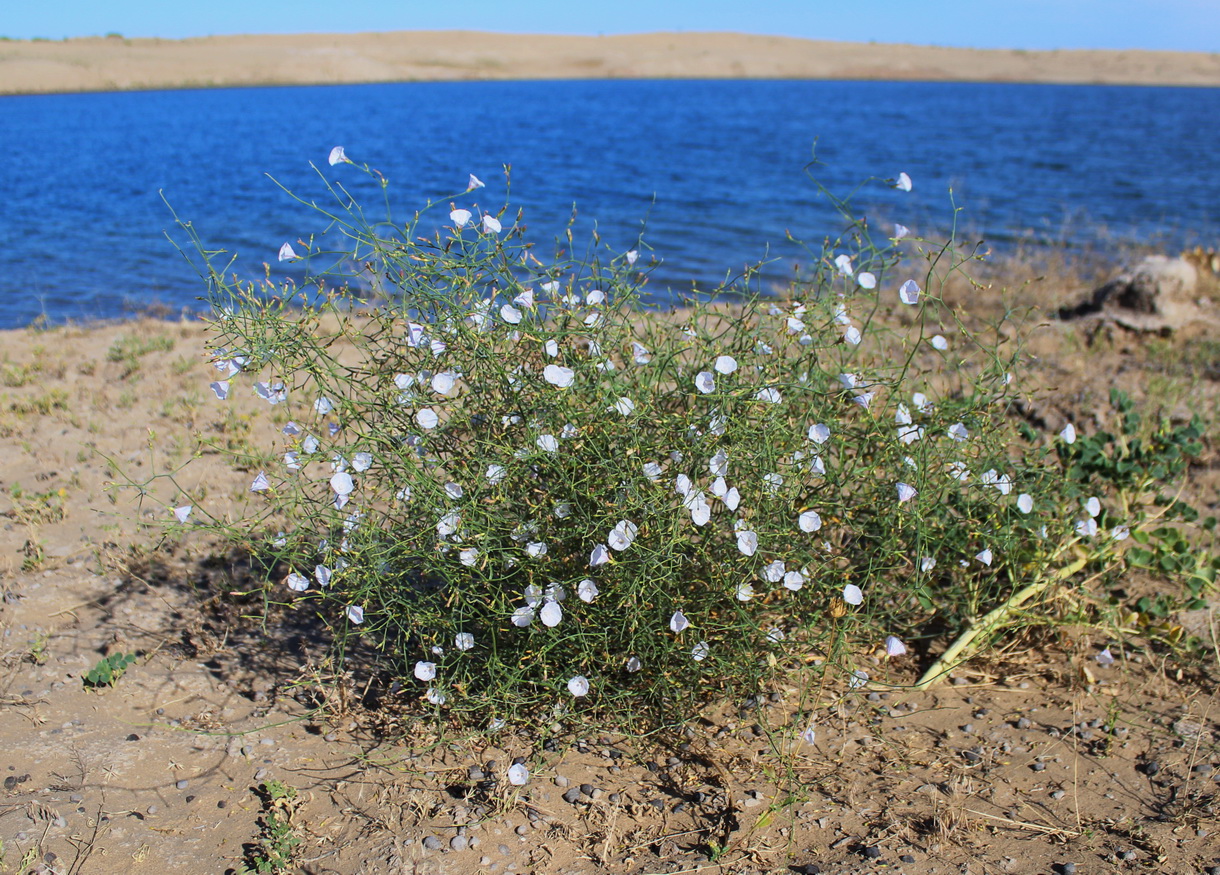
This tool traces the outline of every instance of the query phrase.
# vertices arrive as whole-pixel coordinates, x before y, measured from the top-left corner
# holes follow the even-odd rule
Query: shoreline
[[[783,79],[920,81],[1220,87],[1220,54],[1129,50],[1012,50],[840,42],[730,33],[654,33],[607,36],[523,35],[465,31],[404,31],[384,33],[220,36],[171,40],[152,38],[91,37],[62,40],[0,40],[0,95],[400,82],[607,79]]]

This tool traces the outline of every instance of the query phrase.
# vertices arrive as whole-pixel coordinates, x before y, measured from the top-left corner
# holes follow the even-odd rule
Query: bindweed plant
[[[650,259],[595,243],[576,259],[570,231],[553,256],[541,256],[517,213],[480,209],[475,176],[465,192],[428,204],[404,223],[370,218],[345,186],[319,171],[332,202],[316,208],[347,244],[333,252],[314,239],[283,244],[279,259],[306,263],[307,282],[241,284],[203,250],[211,289],[215,397],[255,392],[274,414],[250,433],[269,453],[235,458],[250,473],[248,515],[215,527],[271,561],[267,597],[311,609],[330,627],[340,660],[360,638],[430,707],[465,725],[594,715],[623,721],[685,719],[709,695],[747,696],[781,673],[814,665],[839,671],[854,686],[885,679],[876,666],[937,635],[962,636],[922,680],[931,684],[1017,616],[1089,570],[1115,560],[1125,534],[1121,505],[1105,512],[1114,528],[1099,531],[1100,504],[1069,477],[1073,436],[1020,435],[1010,414],[1019,351],[1004,352],[996,328],[973,330],[938,296],[935,277],[960,266],[955,245],[916,248],[915,271],[906,266],[902,226],[880,238],[840,200],[844,231],[821,249],[807,278],[776,297],[749,292],[750,276],[668,312],[642,308]],[[385,178],[334,150],[329,173],[364,176],[384,192]],[[187,524],[193,506],[183,502],[174,515]],[[910,190],[905,173],[889,186]]]

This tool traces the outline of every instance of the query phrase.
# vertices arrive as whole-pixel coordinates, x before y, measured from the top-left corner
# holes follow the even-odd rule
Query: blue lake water
[[[820,180],[839,194],[870,176],[911,175],[915,190],[904,194],[878,182],[863,188],[853,201],[876,227],[898,221],[928,235],[943,232],[951,220],[950,188],[965,225],[1001,250],[1022,239],[1048,239],[1085,247],[1097,241],[1162,241],[1167,248],[1220,238],[1220,89],[934,83],[734,80],[417,83],[0,97],[0,154],[6,155],[0,222],[0,327],[22,326],[43,315],[51,320],[111,318],[154,305],[199,310],[203,283],[164,235],[175,227],[163,195],[210,247],[239,254],[238,272],[258,278],[266,261],[283,276],[274,256],[282,242],[322,231],[326,222],[279,191],[268,174],[309,199],[326,196],[311,160],[331,179],[355,180],[354,168],[326,166],[326,155],[336,143],[389,177],[391,200],[404,219],[424,202],[463,190],[469,172],[488,184],[471,199],[494,211],[506,201],[503,165],[512,165],[509,204],[523,209],[533,237],[545,244],[561,231],[575,204],[580,232],[597,226],[604,243],[619,252],[636,246],[645,219],[644,239],[661,259],[651,289],[712,284],[770,253],[769,277],[783,279],[802,253],[784,242],[785,232],[816,242],[841,225],[803,173],[816,139]]]

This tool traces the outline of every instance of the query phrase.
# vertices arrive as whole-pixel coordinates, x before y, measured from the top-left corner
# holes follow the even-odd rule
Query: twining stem
[[[1052,585],[1067,579],[1082,570],[1089,561],[1089,557],[1081,557],[1072,563],[1021,589],[964,631],[953,643],[928,669],[914,686],[915,690],[924,690],[936,683],[959,665],[965,662],[986,639],[1004,625],[1012,613],[1030,599],[1040,594]]]

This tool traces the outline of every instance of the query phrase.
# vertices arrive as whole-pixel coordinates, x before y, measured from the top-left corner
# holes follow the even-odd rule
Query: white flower
[[[851,675],[849,681],[849,687],[852,689],[857,689],[865,685],[869,680],[869,676],[867,672],[862,670],[854,670]]]
[[[847,604],[855,606],[862,604],[863,598],[863,594],[861,589],[857,585],[848,583],[844,587],[842,593],[842,598]]]
[[[694,491],[684,499],[684,505],[689,509],[693,523],[697,526],[704,526],[710,519],[711,507],[702,491]]]
[[[778,404],[782,400],[780,392],[773,388],[768,387],[760,390],[755,394],[755,399],[767,403]]]
[[[961,442],[969,439],[969,432],[962,422],[957,422],[949,428],[947,433],[949,437],[956,441]]]
[[[782,476],[777,473],[769,473],[763,476],[764,488],[768,494],[777,494],[784,481]]]
[[[340,163],[351,163],[347,157],[343,146],[334,146],[330,152],[327,160],[332,167]]]
[[[758,538],[756,532],[749,530],[741,530],[736,533],[736,539],[738,548],[741,553],[748,557],[754,555],[757,549],[758,543]]]
[[[710,652],[710,647],[706,641],[701,641],[694,646],[691,651],[692,660],[700,662],[706,659]]]
[[[933,348],[939,351],[944,351],[948,349],[948,342],[946,338],[938,334],[932,337],[929,342]]]
[[[425,697],[430,703],[438,706],[443,705],[447,702],[447,698],[446,694],[434,688],[430,688],[425,692]]]
[[[535,615],[535,611],[533,607],[525,606],[516,609],[511,617],[511,622],[516,626],[520,628],[524,628],[530,625]]]
[[[1059,436],[1069,445],[1074,443],[1076,439],[1076,431],[1072,423],[1068,423],[1060,433]]]
[[[626,661],[626,670],[631,673],[637,672],[643,667],[641,662],[637,657],[633,656]]]
[[[744,583],[739,585],[735,593],[737,600],[744,602],[748,602],[756,595],[752,585],[749,583]]]
[[[530,773],[527,767],[522,764],[515,764],[509,767],[507,774],[509,783],[514,786],[523,786],[528,782]]]
[[[887,656],[892,657],[900,656],[906,653],[907,649],[903,642],[895,636],[890,635],[885,638],[884,646],[886,650]]]
[[[810,745],[814,745],[816,742],[816,729],[814,725],[810,725],[801,733],[800,737],[803,742]]]
[[[582,675],[578,675],[571,678],[567,683],[567,687],[570,693],[575,697],[582,697],[588,694],[590,687],[588,680]]]
[[[1077,521],[1075,525],[1075,530],[1080,537],[1094,537],[1098,532],[1098,527],[1095,519],[1091,517]]]
[[[1033,502],[1032,497],[1027,493],[1023,493],[1018,496],[1017,503],[1018,509],[1024,514],[1029,514],[1033,508]]]
[[[367,471],[371,466],[374,460],[373,454],[366,452],[358,452],[353,456],[352,463],[353,469],[360,473]]]
[[[982,564],[986,566],[990,566],[993,559],[993,555],[991,549],[985,549],[976,555],[975,559]]]
[[[785,565],[781,560],[775,560],[763,567],[761,574],[762,578],[770,583],[777,583],[782,580],[787,572]]]
[[[553,453],[557,451],[559,447],[558,439],[549,434],[545,434],[538,437],[535,442],[538,447],[544,451],[549,453]]]
[[[553,507],[553,513],[556,518],[561,519],[566,519],[571,515],[572,507],[571,502],[557,502]]]
[[[635,408],[634,402],[629,397],[620,397],[615,403],[611,409],[624,416],[628,416],[634,412]]]
[[[692,490],[692,482],[686,474],[679,474],[675,479],[675,492],[682,496],[689,496]]]
[[[459,560],[462,565],[468,567],[472,567],[477,564],[479,552],[476,548],[464,548],[459,553]]]
[[[857,391],[853,396],[852,401],[863,409],[868,410],[875,393],[869,392]]]
[[[574,371],[566,367],[551,364],[546,366],[543,371],[543,376],[545,380],[559,388],[565,388],[571,385],[574,380]]]
[[[504,304],[500,309],[500,314],[503,321],[509,324],[518,324],[522,321],[523,313],[518,309],[510,304]]]
[[[314,406],[316,413],[324,416],[330,413],[334,410],[334,403],[328,398],[324,396],[316,400]]]
[[[891,239],[899,240],[904,238],[909,235],[910,231],[907,227],[901,224],[895,223],[894,226],[894,232]]]
[[[464,632],[455,634],[455,648],[463,652],[471,650],[474,646],[474,638],[471,633]]]
[[[531,558],[541,558],[549,551],[545,542],[529,542],[526,546],[526,553]]]
[[[899,440],[903,445],[908,445],[923,438],[925,431],[922,426],[907,425],[899,427],[897,434]]]
[[[920,569],[922,573],[927,573],[933,570],[936,566],[936,559],[932,557],[922,557],[920,564]]]
[[[805,330],[805,325],[803,321],[795,317],[789,317],[786,322],[788,333],[793,335],[801,333]]]
[[[713,374],[708,371],[702,371],[695,377],[695,387],[700,393],[709,394],[715,391],[715,382]]]
[[[451,211],[449,215],[450,219],[454,224],[457,229],[460,229],[470,222],[473,214],[468,210],[459,208]]]
[[[651,360],[651,356],[648,349],[638,342],[632,341],[633,361],[638,365],[648,364]]]
[[[437,675],[436,664],[432,662],[421,661],[417,661],[413,671],[415,678],[425,682],[435,679]]]
[[[435,428],[439,422],[439,418],[435,411],[430,408],[421,408],[415,415],[415,421],[422,429],[429,430]]]
[[[591,553],[589,564],[592,567],[597,567],[604,564],[609,561],[610,557],[609,551],[606,545],[602,544],[597,544]]]
[[[485,476],[489,484],[494,486],[500,483],[506,477],[507,470],[504,466],[496,464],[492,464],[487,467]]]
[[[1089,516],[1095,518],[1100,515],[1101,509],[1101,505],[1099,499],[1096,497],[1089,497],[1083,504]]]
[[[469,174],[467,191],[485,187],[485,183],[472,173]]]
[[[643,465],[643,472],[647,478],[654,482],[658,482],[662,474],[662,468],[657,462],[648,462]]]
[[[899,293],[899,297],[901,302],[906,305],[915,305],[918,303],[921,291],[920,287],[914,280],[908,279],[900,286]]]
[[[840,254],[834,258],[834,264],[842,275],[851,276],[853,272],[851,257],[845,254]]]
[[[670,619],[669,626],[674,633],[680,633],[690,626],[689,620],[680,610],[675,612]]]
[[[1100,652],[1095,657],[1098,664],[1104,667],[1107,667],[1114,664],[1115,659],[1108,646]]]
[[[553,339],[548,339],[544,344],[544,351],[548,356],[553,358],[558,355],[558,343]],[[570,374],[569,377],[569,381],[564,385],[570,385]],[[544,369],[544,378],[546,375],[546,369]],[[563,371],[568,369],[559,369]],[[555,382],[553,381],[548,379],[548,381]]]
[[[579,583],[577,589],[577,594],[580,599],[587,603],[592,603],[599,593],[599,590],[595,582],[591,579],[586,578]]]
[[[912,180],[906,172],[900,172],[894,187],[900,190],[907,192],[912,191]]]
[[[173,513],[174,516],[179,523],[186,523],[194,507],[190,505],[185,505],[174,508]]]
[[[820,445],[826,442],[829,438],[831,433],[829,427],[821,422],[808,427],[808,439],[813,442]]]
[[[539,614],[539,617],[544,625],[548,627],[555,627],[561,622],[563,614],[562,609],[558,602],[553,600],[547,600]]]
[[[458,511],[450,511],[443,516],[436,526],[438,536],[443,537],[452,534],[457,531],[461,523],[461,518]]]
[[[868,290],[875,288],[876,284],[876,278],[874,274],[865,270],[857,275],[857,282],[861,288]]]
[[[783,583],[784,587],[792,591],[799,591],[803,586],[807,579],[807,575],[803,569],[799,571],[795,570],[786,572],[783,578]]]
[[[298,592],[303,592],[309,589],[309,580],[304,576],[296,572],[290,572],[285,579],[286,585],[292,590]]]
[[[431,381],[431,387],[434,392],[443,395],[448,395],[453,389],[459,375],[451,371],[443,371],[434,375]]]
[[[348,495],[352,493],[354,489],[354,483],[352,477],[345,472],[341,471],[332,476],[330,483],[332,490],[338,495]]]
[[[800,514],[798,521],[798,525],[803,532],[810,533],[818,531],[822,525],[822,521],[819,514],[815,511],[811,510],[807,510]]]
[[[502,225],[498,219],[490,214],[484,214],[482,221],[483,231],[487,233],[499,233],[502,229]]]
[[[720,498],[728,510],[734,511],[738,508],[740,501],[740,493],[736,487],[730,487]]]
[[[845,342],[851,345],[859,345],[863,339],[861,333],[856,327],[852,326],[847,328],[843,335]]]
[[[346,611],[346,615],[350,622],[357,625],[362,624],[364,617],[364,612],[362,607],[353,605],[347,607]]]
[[[626,260],[629,266],[633,266],[638,258],[638,254],[639,254],[637,250],[631,250],[627,252],[626,251],[625,256]]]
[[[604,303],[606,299],[605,293],[599,289],[593,289],[588,292],[585,297],[586,304],[591,307],[600,305]]]
[[[264,471],[260,471],[253,480],[250,487],[250,491],[256,493],[265,491],[270,489],[270,482]]]
[[[285,242],[278,251],[278,260],[282,262],[286,260],[296,260],[300,258],[289,242]]]
[[[618,551],[622,551],[628,548],[634,540],[638,531],[636,524],[626,520],[622,520],[612,529],[608,537],[608,546],[613,549]]]
[[[722,450],[714,454],[709,461],[708,467],[710,472],[713,476],[720,477],[727,476],[728,470],[728,458],[725,452]]]
[[[1111,538],[1115,541],[1122,541],[1127,539],[1130,535],[1130,531],[1128,525],[1117,525],[1111,531]]]

